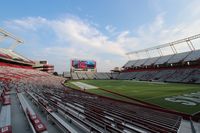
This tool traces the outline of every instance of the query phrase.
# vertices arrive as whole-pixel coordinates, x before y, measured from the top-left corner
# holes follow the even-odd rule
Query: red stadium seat
[[[30,114],[28,110],[29,119],[30,117],[31,122],[33,125],[37,133],[38,132],[39,133],[45,131],[46,129],[45,125],[44,125],[38,116],[38,115],[35,114],[33,115]]]
[[[33,125],[41,123],[40,119],[37,118],[33,120],[33,124],[35,124]]]
[[[9,95],[5,95],[3,98],[3,105],[10,105],[11,104],[11,100]]]
[[[3,93],[3,95],[9,95],[9,91],[6,91],[4,88]]]
[[[46,109],[48,112],[52,112],[53,110],[49,107],[47,105]]]
[[[44,124],[40,122],[40,123],[34,125],[36,132],[40,133],[47,130]]]
[[[0,133],[12,133],[12,127],[10,126],[7,126],[0,128]]]
[[[29,116],[32,123],[33,123],[34,120],[37,119],[37,115],[31,115]]]

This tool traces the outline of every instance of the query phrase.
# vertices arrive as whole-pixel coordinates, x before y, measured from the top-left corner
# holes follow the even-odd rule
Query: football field
[[[131,100],[108,92],[103,90],[99,89],[100,88],[107,90],[133,98],[150,103],[158,105],[162,107],[172,109],[181,112],[192,114],[197,112],[200,111],[200,85],[190,84],[165,83],[159,82],[145,82],[141,81],[125,80],[82,80],[78,82],[80,82],[90,85],[96,86],[96,88],[92,89],[86,89],[86,91],[97,94],[110,97],[127,101]],[[67,84],[77,89],[79,89],[79,87],[73,84],[69,83]],[[72,82],[76,82],[78,81],[70,81]]]

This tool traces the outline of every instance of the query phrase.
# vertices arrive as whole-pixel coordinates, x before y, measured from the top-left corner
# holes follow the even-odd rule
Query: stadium
[[[0,133],[48,133],[66,132],[75,133],[96,133],[100,132],[111,133],[142,133],[146,132],[159,133],[175,132],[182,133],[190,133],[199,132],[200,110],[200,104],[199,100],[200,96],[199,88],[200,78],[200,50],[196,49],[193,44],[192,41],[200,39],[200,35],[196,35],[162,45],[138,51],[127,53],[128,55],[132,55],[140,53],[148,53],[153,50],[157,50],[160,55],[155,57],[150,56],[142,59],[136,59],[130,60],[123,66],[121,70],[113,70],[109,73],[101,72],[96,72],[96,62],[92,60],[83,60],[73,59],[71,62],[71,72],[65,72],[63,76],[56,76],[52,74],[53,70],[53,66],[44,61],[39,63],[31,60],[15,52],[14,48],[23,41],[6,31],[1,29],[2,44],[6,39],[12,39],[15,43],[9,48],[0,48],[0,55],[1,86]],[[185,43],[191,50],[181,53],[177,52],[175,46],[181,43]],[[162,47],[170,47],[173,53],[168,55],[162,55]]]
[[[23,0],[17,1],[5,0],[0,3],[0,103],[0,133],[200,133],[200,32],[199,28],[200,22],[200,0],[194,0],[89,0],[85,1],[81,0]]]

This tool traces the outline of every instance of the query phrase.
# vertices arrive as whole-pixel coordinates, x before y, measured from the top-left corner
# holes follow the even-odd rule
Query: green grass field
[[[181,112],[192,114],[196,112],[200,111],[200,104],[193,106],[184,105],[180,103],[175,103],[167,101],[163,98],[169,97],[193,93],[191,92],[196,92],[200,91],[200,85],[190,84],[184,84],[166,83],[162,83],[144,82],[140,82],[128,80],[83,80],[79,81],[82,82],[102,88],[114,92],[122,94],[126,96],[144,101],[158,105],[162,107],[172,109]],[[117,95],[111,94],[102,90],[98,89],[88,89],[90,90],[86,90],[86,91],[97,94],[123,100],[128,101],[130,100],[125,98]],[[78,87],[69,83],[68,84],[68,85],[77,89],[79,89]],[[73,82],[75,81],[70,81]]]

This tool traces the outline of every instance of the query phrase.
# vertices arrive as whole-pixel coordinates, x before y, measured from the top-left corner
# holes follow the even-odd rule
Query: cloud
[[[23,27],[23,29],[28,30],[33,30],[33,31],[37,30],[40,25],[47,24],[48,22],[45,18],[41,17],[26,17],[26,18],[11,20],[12,21],[8,21],[4,22],[8,25],[9,25],[9,27],[15,28],[19,28]]]
[[[191,1],[183,3],[186,5],[178,15],[178,16],[181,20],[186,19],[188,21],[194,21],[195,19],[199,19],[200,13],[200,7],[199,9],[200,1],[198,0],[193,0]]]
[[[99,60],[99,62],[104,62],[105,59],[111,56],[118,58],[123,58],[123,63],[115,64],[118,66],[122,66],[126,59],[125,54],[127,51],[123,45],[126,41],[126,36],[119,35],[115,40],[110,40],[109,37],[105,35],[93,25],[80,19],[75,17],[71,17],[62,19],[49,20],[45,18],[39,17],[28,17],[26,20],[25,18],[21,19],[13,20],[5,22],[8,28],[18,29],[22,35],[22,33],[26,34],[29,33],[29,37],[38,35],[38,38],[33,41],[35,42],[34,46],[41,50],[35,53],[37,55],[42,55],[42,53],[45,53],[45,57],[47,57],[50,62],[56,65],[59,65],[58,60],[62,59],[63,62],[63,56],[67,60],[73,58],[90,59]],[[45,43],[40,39],[44,39],[42,34],[45,30],[48,35],[50,31],[54,33],[54,38],[48,38]],[[103,65],[99,66],[99,71],[109,71],[108,66],[104,67],[108,62],[106,63],[98,63]],[[52,44],[55,43],[54,45],[42,47],[40,43]],[[110,70],[112,67],[114,63],[110,63]],[[120,37],[122,39],[123,36],[123,40],[119,41]],[[37,60],[40,56],[37,56]],[[61,57],[58,59],[55,57]],[[54,59],[52,58],[56,58],[56,60]],[[128,36],[127,39],[128,41]]]
[[[97,66],[99,71],[108,71],[116,66],[119,67],[124,65],[128,59],[126,58],[125,53],[150,47],[158,45],[179,39],[199,33],[198,28],[200,24],[200,11],[195,8],[199,5],[195,2],[190,3],[186,8],[193,15],[188,15],[187,18],[177,19],[173,25],[168,23],[166,19],[167,11],[163,11],[156,15],[152,22],[145,24],[141,24],[138,28],[121,31],[116,32],[117,28],[111,25],[105,26],[105,29],[111,34],[104,34],[104,29],[100,29],[101,26],[95,26],[92,22],[84,20],[75,16],[69,16],[61,18],[53,19],[49,19],[42,17],[30,17],[19,19],[11,20],[4,22],[4,24],[8,30],[13,30],[18,31],[21,37],[23,37],[33,40],[28,42],[30,47],[36,47],[33,49],[41,49],[37,51],[30,51],[30,54],[33,53],[40,56],[34,59],[38,59],[43,56],[56,66],[56,71],[60,72],[65,71],[69,68],[69,61],[71,58],[92,59],[97,60]],[[182,51],[184,48],[183,47],[184,43],[176,47]],[[182,16],[180,15],[187,11],[184,10],[177,13],[177,16]],[[165,54],[169,54],[170,49],[165,50]],[[143,55],[140,55],[141,59],[145,57],[144,53]],[[151,52],[152,55],[158,55],[154,52]],[[196,10],[192,13],[192,7]]]
[[[66,19],[62,21],[59,20],[55,21],[52,22],[52,27],[56,34],[60,40],[64,40],[69,43],[80,47],[88,47],[92,49],[97,49],[99,50],[95,52],[108,53],[118,55],[124,55],[125,52],[118,43],[110,41],[107,36],[104,35],[98,30],[94,27],[89,24],[84,22],[80,20],[68,19]]]

